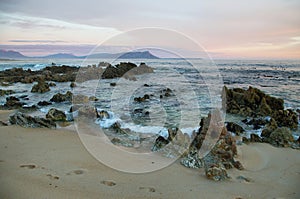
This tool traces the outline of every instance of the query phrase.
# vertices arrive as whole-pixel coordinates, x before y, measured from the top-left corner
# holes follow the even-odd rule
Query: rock
[[[40,103],[39,101],[37,105],[40,106],[47,106],[53,104],[50,102],[44,101],[40,101]]]
[[[51,87],[55,87],[57,85],[53,82],[51,82],[47,84]]]
[[[248,138],[244,137],[242,137],[242,142],[246,144],[249,144],[250,142],[250,140]]]
[[[109,113],[107,111],[103,110],[102,109],[99,113],[98,111],[98,118],[102,119],[101,120],[105,119],[109,119],[110,117]]]
[[[22,108],[23,105],[25,105],[25,103],[21,102],[20,101],[17,97],[13,96],[8,97],[6,99],[6,103],[0,107],[2,109],[7,109],[9,110]]]
[[[148,99],[150,99],[150,96],[147,94],[146,94],[142,97],[135,97],[134,100],[136,102],[143,102],[147,100]]]
[[[44,81],[40,81],[32,87],[31,92],[44,93],[50,91],[50,89],[49,84]]]
[[[272,117],[274,118],[277,123],[279,127],[287,127],[294,130],[297,130],[298,126],[298,118],[297,113],[296,113],[290,109],[286,110],[282,110],[276,111],[274,112]]]
[[[77,109],[78,111],[78,117],[80,117],[84,116],[84,117],[92,119],[99,118],[99,116],[97,110],[94,106],[88,105],[84,104],[86,105],[80,106],[75,106],[71,107],[72,109],[71,113],[72,112]]]
[[[227,130],[236,134],[237,135],[238,135],[242,134],[245,130],[239,125],[233,122],[227,122],[226,126]]]
[[[165,139],[163,136],[159,136],[155,141],[155,142],[151,150],[155,152],[155,151],[159,151],[161,149],[169,143],[169,140]]]
[[[73,94],[69,91],[67,91],[66,94],[63,94],[59,93],[54,95],[50,100],[51,102],[55,102],[59,103],[60,102],[64,102],[66,101],[71,102],[72,100]]]
[[[30,127],[31,128],[56,128],[56,124],[52,120],[43,118],[36,117],[32,117],[28,115],[24,114],[20,112],[17,112],[9,117],[9,122],[12,124],[16,124],[26,128]]]
[[[223,108],[227,113],[238,114],[245,116],[257,117],[262,116],[269,116],[276,120],[278,126],[283,127],[288,127],[295,130],[298,128],[298,117],[296,113],[291,110],[284,110],[284,103],[283,99],[273,97],[264,93],[256,88],[250,87],[246,90],[240,89],[228,89],[225,85],[222,94],[223,104]],[[259,126],[254,126],[255,128],[259,128]]]
[[[209,179],[216,181],[220,181],[225,180],[230,178],[229,175],[228,175],[226,170],[223,165],[219,164],[215,164],[217,165],[212,165],[208,168],[206,168],[205,173],[206,173],[206,177]]]
[[[46,115],[46,118],[49,119],[53,120],[54,121],[66,121],[66,116],[64,112],[60,110],[54,109],[56,108],[51,108]]]
[[[77,86],[75,83],[76,82],[71,82],[70,85],[71,88],[73,88]]]
[[[144,64],[141,64],[138,68],[135,64],[128,62],[120,62],[122,63],[115,65],[117,66],[108,65],[102,75],[102,78],[107,79],[126,76],[127,79],[131,79],[134,75],[138,75],[146,73],[152,73],[153,71],[154,70],[150,67]]]
[[[16,93],[12,90],[4,90],[0,89],[0,96],[9,95]]]
[[[262,139],[257,135],[252,133],[251,135],[250,133],[250,142],[262,142]]]
[[[290,147],[292,142],[294,141],[294,139],[291,132],[289,128],[285,127],[280,127],[282,128],[278,128],[273,132],[272,132],[270,136],[267,140],[268,142],[274,146],[279,147]]]
[[[265,138],[269,138],[270,134],[278,128],[276,121],[272,118],[271,118],[269,122],[263,130],[262,129],[261,137]]]
[[[202,168],[203,166],[203,162],[199,156],[198,152],[196,151],[191,151],[188,153],[182,158],[181,157],[180,163],[184,166],[188,168]]]
[[[8,124],[6,122],[0,121],[0,126],[8,126]]]
[[[117,83],[114,82],[110,83],[110,86],[116,86],[116,84]]]
[[[94,96],[90,96],[89,99],[89,101],[98,101],[99,99]]]

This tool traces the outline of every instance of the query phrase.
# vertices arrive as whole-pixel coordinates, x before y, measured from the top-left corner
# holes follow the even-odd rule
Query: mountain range
[[[96,58],[103,59],[159,59],[159,57],[155,56],[148,51],[144,51],[140,52],[139,51],[120,53],[100,53],[88,55],[81,56],[77,56],[72,54],[64,53],[60,53],[43,56],[36,57],[32,57],[26,56],[19,52],[10,50],[9,51],[0,49],[0,59],[12,59],[16,60],[21,59],[78,59],[93,58],[98,59]]]

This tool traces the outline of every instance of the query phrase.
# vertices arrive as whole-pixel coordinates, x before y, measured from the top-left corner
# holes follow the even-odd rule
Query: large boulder
[[[51,102],[55,102],[59,103],[60,102],[64,102],[66,101],[71,102],[73,97],[73,96],[72,92],[68,91],[67,90],[66,94],[64,94],[58,93],[53,96],[50,100]]]
[[[31,92],[38,93],[44,93],[50,91],[50,89],[49,84],[44,81],[40,81],[32,87]]]
[[[32,117],[23,113],[19,112],[17,112],[9,117],[9,123],[19,125],[26,128],[56,128],[56,124],[52,120],[43,118],[36,117]]]
[[[223,103],[223,109],[228,113],[234,114],[238,114],[243,116],[260,117],[270,116],[270,117],[274,118],[278,126],[283,127],[287,127],[293,129],[298,129],[298,116],[294,111],[290,110],[284,110],[284,103],[283,99],[273,97],[268,95],[256,88],[250,87],[246,90],[238,88],[228,89],[225,85],[222,93]]]
[[[267,142],[268,142],[274,146],[279,147],[290,147],[294,141],[294,139],[291,132],[289,128],[283,127],[279,127],[273,132],[272,132],[267,140]]]
[[[23,105],[25,105],[25,103],[21,102],[18,98],[14,96],[11,96],[6,98],[6,102],[5,104],[0,106],[1,109],[7,109],[9,110],[22,108]]]
[[[242,134],[245,130],[239,125],[233,122],[227,122],[226,126],[227,130],[236,134],[237,135],[238,135]]]
[[[66,121],[66,115],[63,111],[55,109],[56,108],[51,108],[46,115],[46,118],[49,119],[53,120],[54,121]]]

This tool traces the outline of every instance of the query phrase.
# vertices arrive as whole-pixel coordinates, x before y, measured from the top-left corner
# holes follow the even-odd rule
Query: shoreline
[[[207,198],[300,198],[300,192],[298,188],[300,174],[299,170],[300,164],[299,151],[289,148],[277,148],[265,143],[253,143],[246,145],[238,146],[238,158],[246,168],[242,171],[235,169],[227,170],[232,179],[222,182],[215,182],[207,179],[202,169],[189,169],[181,165],[178,161],[165,168],[154,172],[142,174],[132,174],[120,172],[103,165],[91,156],[83,146],[75,130],[62,128],[56,129],[25,128],[13,125],[0,127],[1,167],[0,194],[1,198],[39,198],[43,197],[54,198],[63,198],[67,197],[80,198]],[[0,116],[4,118],[10,113],[6,111],[0,111]],[[103,151],[109,155],[110,151],[104,148]]]

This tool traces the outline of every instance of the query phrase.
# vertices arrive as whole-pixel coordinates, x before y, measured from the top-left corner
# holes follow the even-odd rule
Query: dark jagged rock
[[[169,140],[165,139],[163,136],[159,136],[155,141],[155,142],[151,150],[154,151],[158,151],[169,143]]]
[[[115,66],[110,65],[106,67],[105,71],[103,72],[102,77],[104,79],[109,79],[118,77],[122,77],[126,75],[128,79],[131,76],[138,75],[146,73],[152,73],[153,71],[154,70],[150,67],[144,64],[140,64],[139,68],[138,66],[134,64],[129,62],[120,62],[122,63],[118,64]]]
[[[39,93],[44,93],[50,91],[50,89],[49,84],[44,81],[40,81],[32,87],[31,92],[36,93],[34,92]]]
[[[237,114],[245,116],[257,117],[268,116],[274,118],[278,126],[283,127],[288,127],[292,129],[298,129],[298,117],[296,113],[291,110],[284,110],[284,103],[283,99],[273,97],[264,93],[256,88],[250,87],[246,90],[238,88],[228,89],[225,85],[224,87],[222,96],[223,100],[223,109],[225,109],[227,113]],[[260,126],[255,126],[258,128]]]
[[[197,169],[198,168],[202,168],[203,166],[203,162],[201,158],[199,156],[198,151],[191,151],[181,158],[180,163],[184,166],[188,168],[193,168]]]
[[[60,110],[54,109],[56,108],[51,108],[46,115],[46,118],[49,119],[53,120],[54,121],[66,121],[66,116],[64,112]]]
[[[238,135],[242,134],[245,130],[239,125],[233,122],[227,122],[226,126],[227,130],[236,134],[237,135]]]
[[[293,111],[289,109],[287,110],[283,110],[275,111],[273,115],[273,117],[277,123],[278,126],[281,127],[289,127],[291,129],[296,130],[298,127],[298,118],[297,114]]]
[[[110,117],[109,113],[107,111],[103,110],[102,110],[98,112],[98,118],[102,119],[101,120],[105,119],[109,119]]]
[[[40,103],[39,101],[37,105],[40,106],[47,106],[53,104],[50,102],[44,101],[40,101]]]
[[[54,95],[50,100],[51,102],[55,102],[59,103],[60,102],[64,102],[66,101],[71,102],[72,100],[73,95],[72,92],[68,91],[67,90],[66,94],[63,94],[59,93]]]
[[[4,90],[0,89],[0,96],[9,95],[16,93],[12,90]]]
[[[9,110],[22,108],[23,105],[25,105],[25,103],[21,102],[20,101],[17,97],[13,96],[8,97],[6,98],[6,102],[5,104],[0,106],[0,110],[1,109]]]
[[[207,178],[215,181],[222,181],[230,178],[229,175],[228,175],[226,170],[222,164],[213,164],[215,165],[210,165],[209,167],[205,169],[205,171]]]
[[[8,126],[8,124],[6,122],[0,121],[0,126]]]
[[[23,113],[19,112],[17,112],[9,117],[9,123],[19,125],[26,128],[56,128],[56,124],[52,120],[43,118],[36,117],[32,117]]]
[[[291,131],[288,128],[284,127],[280,127],[282,128],[278,128],[273,132],[272,132],[267,140],[267,142],[268,142],[274,146],[279,147],[290,147],[294,141]]]
[[[70,85],[71,88],[73,88],[77,86],[74,82],[71,82]]]
[[[245,124],[249,125],[253,125],[253,129],[256,130],[261,128],[270,122],[265,118],[260,117],[258,118],[252,118],[252,119],[244,121]]]
[[[135,97],[134,100],[136,102],[143,102],[147,100],[148,99],[150,99],[150,96],[147,94],[146,94],[142,97]]]
[[[251,135],[250,133],[250,142],[262,142],[262,139],[257,135],[252,133]]]

